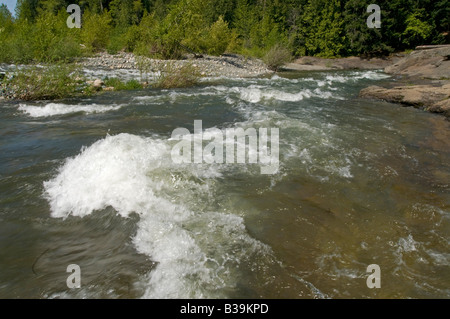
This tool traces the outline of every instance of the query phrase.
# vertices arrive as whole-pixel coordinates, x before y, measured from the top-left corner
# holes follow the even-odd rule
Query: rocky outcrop
[[[423,85],[401,86],[390,88],[385,88],[377,86],[371,86],[360,91],[359,97],[379,99],[395,103],[400,103],[407,106],[413,106],[418,108],[422,108],[431,112],[441,113],[450,118],[450,83],[441,86]]]
[[[411,53],[395,63],[385,68],[385,72],[389,74],[400,75],[404,75],[410,77],[433,79],[439,80],[442,79],[450,79],[450,45],[441,45],[443,46],[427,47],[418,47],[421,49],[411,52]]]
[[[400,56],[393,55],[393,56],[382,58],[374,58],[366,59],[358,57],[335,58],[331,59],[315,57],[306,56],[299,58],[293,62],[285,64],[282,69],[289,71],[318,71],[341,70],[361,70],[382,69],[399,60]]]
[[[385,72],[391,74],[396,75],[396,82],[394,87],[384,88],[377,86],[372,86],[361,90],[359,96],[365,98],[373,98],[415,107],[424,109],[428,111],[443,114],[450,119],[450,45],[440,45],[438,46],[422,46],[391,65],[385,68]],[[398,84],[404,82],[404,86]]]

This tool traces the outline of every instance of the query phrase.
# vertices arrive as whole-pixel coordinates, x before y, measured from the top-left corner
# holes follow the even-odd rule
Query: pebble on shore
[[[194,59],[194,57],[188,56],[183,60],[170,60],[171,65],[177,69],[187,64],[192,64],[196,66],[204,77],[225,77],[236,78],[255,77],[273,73],[261,60],[249,58],[233,54],[227,54],[220,56],[206,56]],[[133,69],[138,70],[142,62],[137,59],[143,59],[146,69],[153,71],[159,71],[167,66],[168,61],[141,57],[137,58],[133,53],[121,53],[114,55],[109,54],[104,52],[92,57],[82,59],[79,63],[84,67],[91,67],[104,68],[112,70],[121,69]]]

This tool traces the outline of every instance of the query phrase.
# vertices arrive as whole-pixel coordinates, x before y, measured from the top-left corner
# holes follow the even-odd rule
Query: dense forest
[[[437,44],[445,42],[444,33],[450,29],[450,0],[376,0],[381,9],[381,28],[368,28],[366,21],[369,14],[366,8],[375,0],[164,0],[18,0],[15,16],[11,14],[5,5],[0,6],[0,62],[14,62],[19,63],[69,61],[76,57],[103,51],[114,53],[124,50],[140,55],[166,59],[178,59],[188,52],[216,55],[231,52],[260,57],[276,46],[285,48],[296,56],[311,55],[325,57],[381,55],[396,51],[410,49],[420,44]],[[70,13],[66,13],[67,6],[72,3],[80,5],[82,13],[82,28],[68,28],[66,21]]]

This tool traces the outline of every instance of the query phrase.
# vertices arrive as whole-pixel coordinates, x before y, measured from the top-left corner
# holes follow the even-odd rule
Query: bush
[[[177,68],[177,67],[172,64],[168,64],[161,72],[160,76],[156,80],[152,87],[165,89],[174,88],[182,88],[194,86],[199,83],[200,74],[198,70],[193,66],[191,64],[187,64]]]
[[[128,29],[130,29],[131,28],[123,29],[115,28],[111,33],[111,35],[108,43],[106,49],[109,54],[117,54],[117,52],[124,50],[122,49],[127,49],[127,39]]]
[[[136,66],[138,67],[140,74],[140,78],[141,82],[147,82],[149,73],[152,71],[152,66],[150,61],[148,58],[140,56],[137,56],[136,59]]]
[[[105,86],[110,87],[114,87],[114,90],[118,91],[119,90],[131,90],[142,89],[142,84],[138,81],[133,79],[126,82],[124,82],[117,78],[108,78],[103,82],[105,82]]]
[[[131,51],[138,55],[157,58],[161,57],[162,40],[161,27],[160,23],[154,18],[154,14],[145,13],[138,27],[134,25],[129,28],[126,37],[126,46],[128,51]]]
[[[66,62],[71,62],[75,56],[81,56],[81,50],[79,44],[79,36],[80,30],[76,28],[72,29],[69,29],[66,24],[67,14],[65,11],[59,11],[58,15],[56,16],[49,12],[41,14],[36,21],[33,36],[33,49],[34,59],[41,62],[55,62],[59,61]]]
[[[111,31],[111,15],[106,11],[100,15],[86,11],[83,16],[83,25],[81,33],[81,38],[86,47],[88,51],[93,52],[101,51],[106,48],[109,42],[109,38]]]
[[[54,62],[58,61],[69,62],[75,57],[81,55],[81,50],[79,44],[80,29],[69,29],[66,24],[67,14],[64,10],[60,10],[56,16],[53,13],[44,11],[38,16],[33,25],[26,19],[11,21],[1,16],[5,14],[0,14],[0,20],[4,20],[0,26],[0,62],[13,63],[29,63],[33,61],[42,62]]]
[[[407,26],[403,34],[403,42],[410,47],[414,47],[418,45],[426,43],[426,40],[428,40],[432,34],[433,28],[432,26],[422,19],[422,15],[419,11],[408,16],[406,20],[406,24]]]
[[[67,97],[81,91],[83,82],[78,74],[78,70],[73,65],[56,65],[44,70],[41,68],[35,67],[25,69],[15,72],[11,78],[5,82],[7,89],[13,92],[15,97],[24,100],[32,100],[55,99]]]
[[[33,50],[31,50],[33,43],[32,44],[33,36],[33,26],[26,21],[17,21],[13,27],[4,30],[0,35],[0,62],[9,63],[30,63],[33,59]]]
[[[290,53],[289,49],[284,46],[278,44],[274,46],[273,46],[266,54],[263,59],[266,64],[267,64],[268,68],[274,71],[278,71],[279,68],[286,63],[288,63],[292,58],[291,51]]]
[[[218,20],[211,26],[208,34],[207,41],[205,41],[205,45],[207,49],[208,54],[215,55],[220,55],[224,53],[227,48],[229,44],[231,39],[231,35],[230,31],[228,27],[228,23],[224,21],[221,15]]]

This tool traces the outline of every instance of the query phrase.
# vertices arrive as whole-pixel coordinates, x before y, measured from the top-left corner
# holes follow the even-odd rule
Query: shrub
[[[74,57],[81,55],[81,52],[79,44],[79,29],[69,29],[66,24],[67,14],[66,12],[62,10],[55,17],[52,13],[48,12],[43,13],[38,17],[34,26],[33,43],[34,59],[41,62],[54,62],[59,61],[68,62],[72,61]]]
[[[279,68],[286,63],[290,61],[291,61],[292,57],[291,53],[288,48],[282,45],[278,44],[274,46],[266,53],[266,54],[263,59],[266,64],[267,64],[268,68],[274,71],[278,71]]]
[[[128,29],[131,29],[129,28],[124,29],[116,28],[112,31],[111,30],[111,35],[108,43],[106,49],[109,54],[115,54],[120,51],[127,48],[127,39]]]
[[[31,50],[32,46],[33,34],[33,26],[27,21],[21,21],[16,22],[12,28],[6,29],[0,34],[0,62],[11,63],[30,63],[33,59],[33,50]]]
[[[410,47],[422,44],[424,44],[427,39],[432,35],[433,27],[423,20],[421,12],[416,12],[410,15],[409,15],[405,22],[407,26],[403,34],[403,42]]]
[[[187,64],[180,67],[177,67],[172,64],[168,64],[161,72],[160,76],[156,80],[152,87],[165,89],[172,88],[182,88],[194,86],[199,83],[200,74],[197,68],[191,64]]]
[[[111,17],[109,13],[105,11],[101,15],[87,11],[83,16],[83,25],[81,33],[81,38],[86,47],[88,51],[95,52],[99,51],[106,48],[108,44],[109,38],[111,31]]]
[[[110,87],[114,87],[114,90],[118,91],[119,90],[131,90],[140,89],[144,86],[138,81],[133,79],[126,82],[123,81],[117,78],[108,78],[103,82],[105,82],[105,86]]]
[[[6,85],[10,91],[14,92],[15,97],[25,100],[57,99],[67,97],[81,91],[83,81],[79,78],[78,71],[73,65],[56,65],[44,70],[38,67],[28,68],[15,72],[11,78],[7,80]]]
[[[140,74],[140,78],[141,82],[147,82],[148,80],[148,75],[151,71],[152,67],[150,60],[148,58],[140,56],[137,56],[136,59],[136,66],[138,67]]]
[[[221,15],[219,18],[210,28],[207,39],[208,39],[205,44],[208,54],[215,55],[220,55],[224,53],[227,48],[229,44],[231,39],[231,35],[230,31],[228,27],[228,23],[224,21]]]
[[[163,57],[161,53],[163,45],[162,44],[162,33],[163,33],[161,24],[154,17],[154,13],[151,14],[145,13],[143,17],[139,26],[134,26],[130,27],[128,32],[126,36],[127,50],[132,51],[137,55],[142,55],[142,56],[158,58]]]

